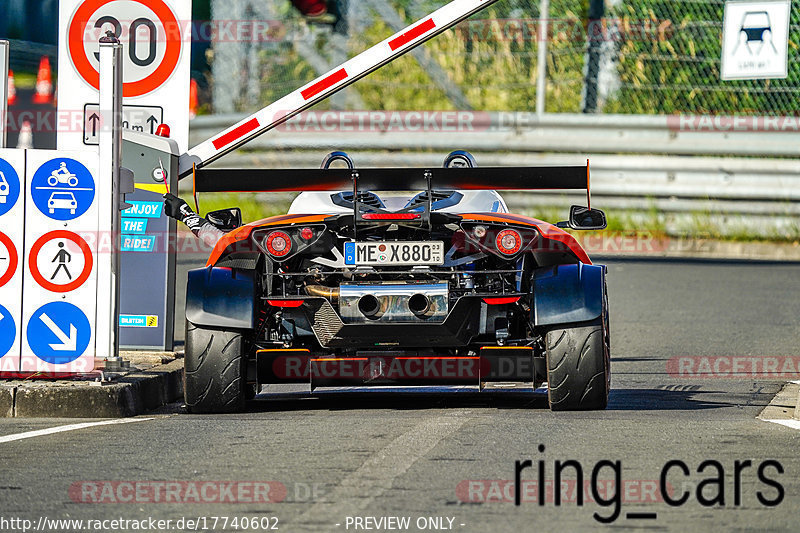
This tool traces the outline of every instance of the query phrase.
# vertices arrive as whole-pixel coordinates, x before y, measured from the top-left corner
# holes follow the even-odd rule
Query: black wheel
[[[201,328],[187,321],[186,328],[184,396],[188,411],[192,413],[229,413],[244,410],[247,391],[246,374],[246,359],[243,352],[243,337],[241,332],[224,330]]]
[[[590,323],[577,324],[573,327],[549,330],[545,336],[548,379],[548,399],[551,410],[556,411],[579,410],[597,410],[606,409],[610,385],[610,342],[608,328],[607,300],[604,299],[603,314],[599,319]]]

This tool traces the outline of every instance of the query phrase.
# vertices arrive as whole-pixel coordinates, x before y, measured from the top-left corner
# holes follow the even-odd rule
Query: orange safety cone
[[[38,104],[45,104],[52,103],[53,99],[53,94],[52,71],[50,65],[49,59],[47,56],[43,56],[40,61],[39,71],[38,72],[36,86],[36,91],[33,97],[33,103]]]
[[[17,95],[13,70],[9,70],[8,79],[8,97],[7,102],[8,106],[12,106],[16,105],[17,99]]]
[[[33,149],[33,136],[32,127],[30,121],[25,120],[21,126],[18,138],[17,149]]]
[[[196,79],[191,79],[190,85],[189,106],[190,107],[189,114],[189,120],[196,118],[198,109],[199,102],[198,93],[198,85]]]

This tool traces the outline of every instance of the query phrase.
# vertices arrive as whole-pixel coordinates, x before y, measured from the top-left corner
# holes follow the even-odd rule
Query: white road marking
[[[10,435],[0,437],[0,443],[3,443],[53,434],[99,426],[121,424],[153,420],[153,418],[134,418],[130,419],[115,419],[98,422],[82,423],[60,426]]]
[[[471,410],[461,410],[456,413],[426,419],[407,432],[401,435],[385,447],[375,452],[357,469],[345,477],[330,493],[326,494],[324,502],[318,502],[313,505],[297,520],[296,524],[321,523],[330,523],[333,517],[358,515],[387,490],[391,488],[395,479],[405,473],[415,463],[423,457],[441,441],[458,431],[470,418]]]
[[[800,430],[800,420],[792,419],[762,419],[763,421],[782,425],[794,429]]]

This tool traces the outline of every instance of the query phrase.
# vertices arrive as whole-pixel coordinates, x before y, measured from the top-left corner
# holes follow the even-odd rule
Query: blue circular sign
[[[33,313],[27,327],[27,337],[29,346],[35,355],[44,361],[51,364],[67,364],[79,358],[88,348],[92,335],[91,326],[86,316],[81,309],[69,303],[63,302],[52,302],[41,307]]]
[[[20,183],[18,175],[14,168],[6,160],[0,159],[0,216],[5,214],[13,208],[19,198],[20,190]]]
[[[17,329],[14,319],[10,312],[0,304],[0,358],[1,358],[8,354],[15,342]]]
[[[31,182],[31,195],[34,203],[41,212],[52,219],[64,221],[77,218],[85,213],[93,203],[95,192],[95,185],[93,177],[87,168],[79,162],[68,158],[57,158],[44,163],[35,173]]]

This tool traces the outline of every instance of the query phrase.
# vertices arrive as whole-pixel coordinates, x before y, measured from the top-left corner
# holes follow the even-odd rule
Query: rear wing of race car
[[[266,192],[355,190],[360,191],[400,191],[437,189],[494,190],[544,190],[548,189],[581,190],[589,188],[589,165],[583,166],[515,167],[435,168],[373,168],[353,169],[345,168],[311,169],[197,169],[194,173],[194,191],[199,192]]]
[[[195,169],[193,176],[195,192],[251,192],[328,191],[353,190],[354,225],[375,220],[404,220],[410,223],[419,223],[431,227],[432,202],[434,189],[441,190],[460,189],[465,190],[586,190],[589,203],[589,162],[584,166],[424,168],[363,168],[283,169]],[[420,213],[418,207],[411,207],[395,212],[373,207],[369,209],[370,213],[362,213],[360,193],[366,191],[413,191],[426,190],[426,200]]]

